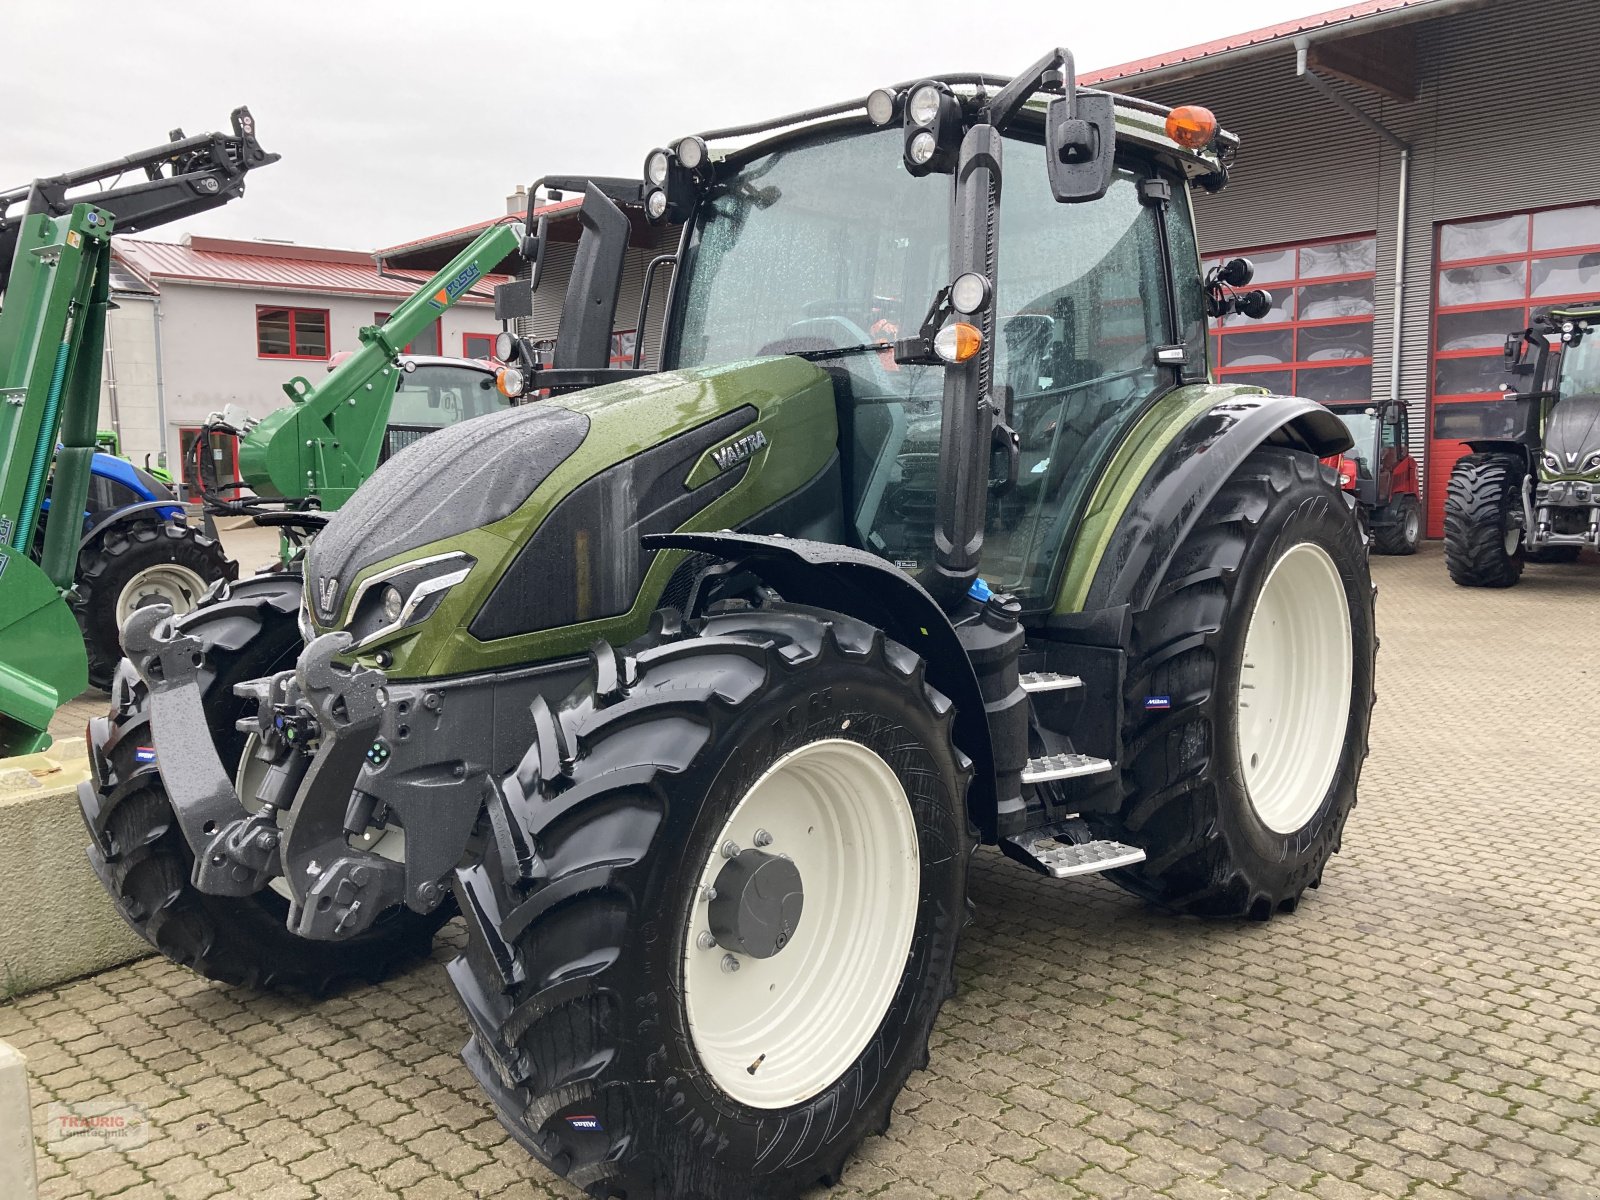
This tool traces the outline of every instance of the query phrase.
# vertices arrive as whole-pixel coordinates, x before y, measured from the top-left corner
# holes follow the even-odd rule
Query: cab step
[[[1144,849],[1109,840],[1071,840],[1080,836],[1084,827],[1081,821],[1069,820],[1006,839],[1008,856],[1028,862],[1056,879],[1097,873],[1133,865],[1146,860]]]
[[[1082,687],[1081,677],[1057,672],[1042,671],[1023,673],[1020,677],[1020,685],[1024,691],[1031,694],[1069,690]]]
[[[1099,774],[1112,770],[1114,764],[1106,759],[1075,753],[1063,753],[1030,758],[1021,773],[1021,780],[1025,785]]]

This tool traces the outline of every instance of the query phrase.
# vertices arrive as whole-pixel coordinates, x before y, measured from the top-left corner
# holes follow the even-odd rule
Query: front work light
[[[911,88],[904,110],[903,139],[905,164],[909,173],[919,177],[935,172],[948,173],[955,169],[962,132],[961,108],[957,99],[943,84],[925,80]]]
[[[644,174],[647,183],[657,187],[664,186],[667,180],[670,166],[667,152],[661,148],[653,151],[648,155],[645,163]]]
[[[503,363],[510,362],[515,351],[515,338],[509,331],[503,331],[496,336],[494,346],[494,356]]]
[[[933,347],[939,358],[948,363],[960,363],[968,361],[977,354],[982,344],[982,333],[976,326],[963,322],[956,322],[943,327],[934,338]]]
[[[1189,150],[1200,151],[1210,144],[1217,134],[1218,126],[1217,119],[1209,109],[1196,105],[1182,105],[1171,110],[1165,119],[1165,133],[1172,141]]]
[[[677,142],[674,149],[679,163],[682,167],[691,172],[697,171],[707,160],[709,152],[705,141],[697,136],[688,136]]]
[[[866,107],[869,119],[874,126],[880,127],[885,126],[893,121],[897,104],[896,94],[892,90],[879,88],[873,91],[867,98]]]
[[[646,208],[647,216],[653,221],[660,221],[665,214],[668,206],[667,192],[659,187],[650,191],[646,200]]]
[[[989,298],[991,289],[989,281],[985,276],[974,272],[967,272],[958,277],[951,285],[950,300],[951,306],[958,312],[964,315],[969,315],[984,307]]]

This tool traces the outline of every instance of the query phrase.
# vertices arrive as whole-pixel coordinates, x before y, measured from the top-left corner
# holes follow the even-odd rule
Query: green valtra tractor
[[[514,1137],[549,1167],[594,1197],[786,1197],[837,1175],[864,1135],[883,1129],[951,988],[972,852],[984,844],[1051,878],[1105,871],[1133,892],[1184,914],[1262,919],[1294,909],[1338,847],[1366,752],[1374,669],[1373,597],[1363,538],[1349,505],[1316,461],[1351,445],[1342,423],[1317,403],[1208,382],[1205,315],[1267,308],[1241,259],[1202,279],[1188,195],[1224,185],[1235,144],[1203,109],[1168,109],[1076,86],[1070,54],[1056,49],[1016,78],[932,77],[768,122],[688,137],[647,156],[641,198],[652,219],[682,221],[657,372],[607,366],[628,222],[601,186],[587,189],[581,241],[551,362],[520,348],[517,369],[547,400],[445,429],[382,465],[311,543],[299,606],[218,598],[189,617],[135,614],[109,715],[91,724],[95,779],[81,790],[93,859],[128,920],[163,951],[216,978],[327,983],[425,944],[452,891],[470,938],[449,970],[472,1031],[463,1055]]]
[[[1445,506],[1446,565],[1453,580],[1462,586],[1509,587],[1520,581],[1525,562],[1571,563],[1585,547],[1600,551],[1600,345],[1594,332],[1600,328],[1600,304],[1588,303],[1536,311],[1530,327],[1507,336],[1504,362],[1517,386],[1489,411],[1484,433],[1467,441],[1471,453],[1458,460],[1449,480]]]

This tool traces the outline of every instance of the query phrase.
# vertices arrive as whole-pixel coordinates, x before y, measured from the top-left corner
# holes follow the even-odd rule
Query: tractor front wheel
[[[1146,862],[1113,874],[1127,889],[1173,910],[1194,915],[1264,919],[1295,907],[1305,889],[1319,884],[1327,860],[1337,851],[1367,750],[1376,650],[1372,590],[1363,538],[1342,497],[1322,476],[1309,453],[1265,446],[1252,454],[1210,503],[1168,567],[1153,604],[1136,614],[1126,687],[1120,812],[1088,819],[1103,834],[1144,847]]]
[[[127,924],[161,954],[210,978],[250,987],[287,987],[320,994],[349,979],[376,981],[398,962],[427,953],[436,929],[454,912],[451,904],[423,917],[402,906],[380,916],[369,930],[345,942],[303,940],[286,927],[289,901],[271,886],[241,898],[200,893],[192,884],[193,854],[178,825],[168,798],[150,733],[148,691],[129,662],[123,661],[112,682],[110,715],[89,722],[95,755],[107,764],[109,776],[97,780],[106,831],[88,846],[89,860]],[[184,631],[201,639],[206,657],[201,694],[209,728],[195,734],[210,737],[225,765],[232,769],[244,755],[248,736],[234,727],[251,704],[233,694],[234,685],[292,667],[303,644],[297,624],[302,582],[299,575],[273,572],[245,580],[214,596],[178,622]]]
[[[628,654],[597,648],[594,675],[554,712],[536,705],[537,741],[490,802],[488,848],[483,861],[457,872],[457,895],[470,932],[467,950],[448,969],[474,1031],[463,1055],[515,1139],[558,1174],[595,1197],[780,1200],[837,1178],[863,1136],[886,1129],[894,1099],[912,1070],[925,1065],[932,1022],[952,987],[955,944],[964,920],[970,832],[963,799],[970,768],[951,742],[952,705],[923,681],[923,660],[870,627],[837,614],[775,603],[710,617],[691,631]]]
[[[1391,505],[1393,510],[1384,525],[1373,529],[1372,548],[1379,554],[1394,556],[1412,555],[1416,553],[1421,539],[1421,508],[1416,496],[1405,495],[1394,498]]]
[[[1510,455],[1490,452],[1468,454],[1457,462],[1449,478],[1444,509],[1444,538],[1447,569],[1454,583],[1467,587],[1511,587],[1520,580],[1526,559],[1521,514],[1521,486],[1525,471],[1521,462]]]
[[[135,609],[154,603],[168,604],[178,616],[194,609],[214,581],[237,579],[238,565],[227,558],[219,542],[191,525],[147,512],[112,524],[98,533],[80,552],[73,607],[85,640],[90,685],[108,691],[121,656],[120,628]]]

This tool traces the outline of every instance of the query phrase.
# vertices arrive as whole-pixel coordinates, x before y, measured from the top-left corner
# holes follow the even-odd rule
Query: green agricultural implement
[[[89,526],[61,515],[85,513],[90,497],[109,284],[112,231],[135,232],[216,207],[243,193],[247,173],[278,158],[261,150],[247,109],[232,114],[233,132],[184,137],[179,130],[168,144],[0,194],[0,465],[0,756],[28,752],[48,744],[47,726],[57,706],[80,693],[90,679],[92,663],[104,663],[104,683],[119,657],[115,616],[127,596],[159,595],[171,603],[238,569],[225,559],[215,541],[180,521],[170,495],[119,508]],[[145,177],[125,186],[118,181],[132,171]],[[108,180],[110,187],[88,194],[80,190]],[[49,508],[58,518],[42,521]]]
[[[1208,381],[1206,314],[1265,311],[1242,259],[1201,277],[1189,191],[1223,187],[1236,144],[1207,114],[1077,88],[1070,54],[1056,49],[1014,79],[943,75],[772,121],[688,137],[649,155],[633,197],[654,220],[682,221],[657,372],[607,365],[630,222],[600,186],[586,189],[581,240],[551,361],[516,351],[525,386],[550,398],[444,430],[384,463],[311,542],[299,595],[247,580],[185,617],[135,613],[108,715],[91,723],[94,780],[80,790],[93,864],[128,921],[159,950],[216,979],[323,987],[426,948],[453,891],[469,940],[449,969],[472,1031],[463,1055],[515,1139],[594,1197],[787,1197],[837,1176],[863,1136],[883,1129],[952,986],[972,851],[985,844],[1047,878],[1099,873],[1180,914],[1263,919],[1293,910],[1322,877],[1356,797],[1374,693],[1373,595],[1360,526],[1317,460],[1351,446],[1340,420],[1316,403]]]
[[[1444,504],[1446,565],[1453,580],[1463,586],[1510,587],[1520,580],[1525,562],[1571,563],[1585,547],[1600,551],[1600,338],[1600,304],[1590,302],[1536,311],[1530,328],[1508,335],[1504,350],[1506,367],[1518,387],[1487,410],[1482,435],[1466,439],[1470,452],[1453,467]]]

